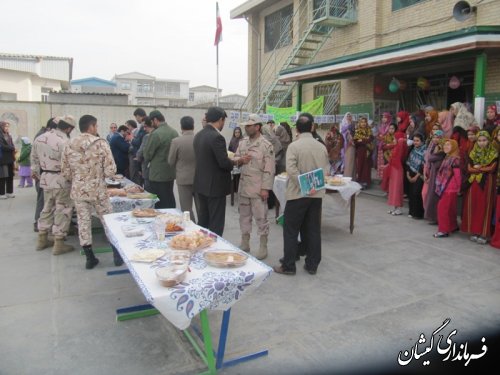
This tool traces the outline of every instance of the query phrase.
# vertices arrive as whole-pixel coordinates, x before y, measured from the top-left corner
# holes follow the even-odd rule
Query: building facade
[[[115,93],[127,94],[129,97],[129,104],[137,105],[150,106],[162,105],[169,106],[186,106],[189,98],[189,81],[185,80],[180,80],[158,79],[156,77],[137,72],[133,72],[114,76],[112,81],[116,83]]]
[[[70,81],[71,87],[71,92],[76,93],[101,93],[99,94],[108,93],[115,93],[117,85],[115,82],[96,77],[89,77]]]
[[[39,101],[47,101],[49,91],[57,91],[63,89],[67,90],[72,76],[73,62],[73,58],[34,55],[27,55],[0,53],[0,100]]]
[[[203,105],[207,103],[215,103],[217,99],[217,88],[211,86],[205,85],[197,86],[189,88],[189,106],[199,106]],[[219,89],[219,98],[222,92],[222,89]]]
[[[245,105],[253,110],[265,111],[265,105],[284,106],[295,105],[299,110],[302,103],[320,96],[325,96],[325,114],[335,114],[348,112],[368,113],[377,120],[381,113],[387,110],[394,112],[400,109],[414,111],[428,104],[440,110],[457,101],[471,103],[478,118],[483,116],[484,106],[500,99],[500,28],[499,23],[500,1],[476,1],[469,4],[452,0],[249,0],[231,11],[231,18],[245,17],[249,23],[249,65],[248,80],[250,90]]]

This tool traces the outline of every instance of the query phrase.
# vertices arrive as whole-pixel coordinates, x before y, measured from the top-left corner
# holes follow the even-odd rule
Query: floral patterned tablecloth
[[[110,197],[110,201],[114,212],[115,213],[130,211],[136,208],[154,208],[156,203],[160,200],[154,195],[151,196],[154,198],[142,199],[135,199],[124,197],[120,197],[116,196],[114,197]],[[121,180],[123,187],[133,185],[135,183],[125,178],[123,180]]]
[[[158,281],[155,274],[156,264],[134,262],[129,259],[137,252],[153,248],[163,248],[167,251],[167,255],[159,260],[160,265],[168,265],[169,238],[162,242],[157,241],[151,224],[138,224],[136,219],[132,217],[130,212],[108,214],[104,216],[106,231],[109,240],[117,248],[129,270],[147,300],[151,304],[176,327],[182,330],[188,328],[192,318],[204,309],[215,310],[226,310],[241,299],[255,290],[270,276],[272,269],[268,266],[250,255],[245,265],[237,268],[217,268],[207,265],[203,257],[203,251],[211,249],[228,249],[242,251],[222,238],[217,236],[217,240],[212,246],[196,253],[191,259],[190,270],[185,281],[172,288],[163,287]],[[121,226],[135,224],[143,226],[145,233],[139,237],[128,238],[122,233]],[[186,226],[186,231],[204,229],[191,222]],[[177,210],[168,209],[162,211],[180,214]]]

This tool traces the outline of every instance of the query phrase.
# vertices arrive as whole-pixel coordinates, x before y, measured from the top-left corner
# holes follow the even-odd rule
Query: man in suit
[[[116,133],[113,134],[109,143],[115,163],[116,163],[117,173],[129,177],[128,168],[129,161],[128,154],[130,145],[125,139],[129,133],[129,129],[125,125],[121,125]]]
[[[181,210],[190,212],[191,221],[195,221],[195,217],[192,209],[193,201],[193,185],[195,169],[195,155],[193,143],[194,137],[194,119],[189,116],[185,116],[180,119],[182,135],[172,140],[168,158],[168,162],[176,171],[176,180],[180,203]],[[197,199],[195,202],[196,209],[198,209]]]
[[[208,124],[199,132],[194,136],[194,145],[196,164],[194,180],[194,192],[197,194],[199,202],[198,213],[198,224],[221,236],[224,230],[225,218],[226,196],[230,194],[231,172],[234,165],[240,165],[248,163],[250,159],[249,155],[233,160],[229,159],[227,152],[226,142],[224,138],[221,134],[227,115],[225,111],[219,107],[210,107],[207,111],[205,117]]]
[[[288,146],[286,157],[286,170],[288,174],[288,179],[286,189],[286,202],[284,214],[284,226],[283,230],[284,246],[284,257],[280,260],[282,264],[273,268],[276,273],[291,275],[296,274],[296,259],[299,249],[297,239],[300,232],[303,238],[307,252],[304,267],[307,272],[312,275],[316,273],[319,264],[321,260],[321,215],[322,199],[325,193],[323,189],[306,196],[302,195],[298,179],[298,175],[322,168],[325,175],[329,169],[329,163],[326,148],[314,139],[312,134],[313,126],[313,117],[307,113],[302,113],[296,123],[296,129],[299,134],[297,139]]]
[[[150,134],[148,141],[144,149],[143,156],[146,162],[150,163],[149,177],[151,192],[157,195],[160,201],[156,204],[156,208],[175,208],[176,204],[173,190],[173,186],[175,178],[175,168],[167,162],[172,140],[178,136],[178,132],[167,124],[163,115],[160,111],[156,110],[151,112],[149,117],[156,130]]]

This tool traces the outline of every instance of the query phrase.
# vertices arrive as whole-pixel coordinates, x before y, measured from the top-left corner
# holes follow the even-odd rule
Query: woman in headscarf
[[[457,141],[448,139],[444,142],[443,149],[446,155],[440,167],[436,176],[435,187],[435,193],[439,196],[439,200],[437,209],[438,219],[438,232],[433,235],[436,238],[448,237],[450,233],[458,230],[457,213],[457,198],[461,185],[461,180],[460,159]]]
[[[490,135],[492,135],[494,130],[500,125],[500,116],[497,112],[497,108],[496,105],[491,105],[487,107],[486,116],[486,118],[484,122],[483,129],[484,130],[488,131]]]
[[[15,148],[9,130],[10,124],[4,121],[0,121],[0,199],[14,198],[13,189],[14,168],[15,154]]]
[[[379,125],[378,129],[377,142],[377,174],[379,178],[383,178],[383,171],[388,161],[384,159],[384,153],[383,148],[386,143],[386,137],[389,131],[390,126],[392,121],[392,115],[388,112],[384,112],[382,116],[382,121]],[[394,141],[394,132],[391,137]]]
[[[450,111],[454,116],[453,127],[460,127],[467,131],[469,127],[474,125],[478,125],[475,119],[473,114],[469,112],[464,104],[460,102],[454,102],[450,107]],[[460,148],[460,142],[459,145]]]
[[[424,157],[426,148],[424,141],[424,137],[422,134],[416,133],[413,138],[413,143],[409,154],[406,163],[407,166],[406,177],[409,183],[409,191],[408,195],[409,199],[409,212],[408,216],[417,219],[423,219],[424,213],[422,198],[423,176]]]
[[[22,144],[20,154],[18,159],[19,171],[19,175],[20,179],[18,187],[22,188],[27,187],[31,187],[33,186],[31,166],[30,160],[31,150],[32,146],[29,137],[21,137]]]
[[[341,173],[342,161],[342,157],[341,153],[343,148],[344,142],[344,138],[340,133],[338,129],[337,125],[332,125],[330,129],[327,133],[325,137],[325,143],[327,150],[329,158],[330,164],[330,175]]]
[[[365,117],[361,117],[358,122],[358,124],[353,138],[356,149],[356,162],[357,182],[361,184],[362,189],[366,189],[371,183],[371,154],[373,147],[373,139],[372,132]]]
[[[417,118],[415,115],[411,115],[410,118],[409,124],[406,130],[406,138],[407,136],[408,145],[411,146],[413,141],[413,136],[417,133],[419,133],[418,129],[417,126]],[[420,133],[420,134],[424,134],[422,133]]]
[[[463,208],[461,228],[463,232],[471,234],[470,240],[479,244],[486,244],[491,233],[491,222],[495,198],[498,154],[491,142],[491,137],[487,131],[483,130],[478,133],[478,139],[469,156],[467,187],[463,202]]]
[[[397,113],[397,117],[396,119],[397,121],[398,131],[405,133],[410,121],[410,113],[406,111],[401,111]]]
[[[444,138],[450,138],[452,134],[453,126],[453,114],[449,111],[445,110],[438,113],[438,121],[444,134]]]
[[[240,127],[235,127],[233,131],[233,135],[230,141],[228,149],[231,152],[235,153],[238,147],[240,141],[243,140],[243,136],[242,131]]]
[[[426,111],[425,122],[425,137],[428,138],[430,137],[432,130],[434,125],[438,123],[438,112],[434,110],[428,110],[430,111]]]
[[[500,249],[500,168],[497,168],[496,181],[496,197],[495,220],[495,226],[494,233],[491,239],[490,245],[496,248]],[[493,140],[492,142],[493,146],[500,155],[500,127],[497,127],[493,132]]]
[[[343,172],[344,176],[351,177],[355,177],[355,148],[353,140],[355,129],[355,125],[352,119],[352,114],[349,112],[347,112],[344,117],[341,123],[341,132],[344,138],[343,161],[344,165]]]
[[[426,185],[423,196],[424,218],[434,224],[437,222],[437,205],[439,198],[435,192],[435,180],[437,172],[445,156],[444,152],[442,148],[443,133],[440,129],[434,132],[432,140],[427,149],[425,156],[424,177],[424,181]]]
[[[387,204],[390,206],[395,208],[390,210],[386,213],[397,216],[402,214],[401,207],[402,209],[404,194],[403,188],[404,170],[403,166],[405,162],[407,153],[407,142],[405,133],[399,131],[395,134],[396,144],[393,150],[391,158],[388,165],[384,170],[384,174],[381,187],[384,191],[388,193],[388,197]]]

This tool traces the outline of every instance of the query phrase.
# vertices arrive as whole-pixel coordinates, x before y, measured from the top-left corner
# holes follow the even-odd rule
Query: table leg
[[[230,203],[231,201],[231,206],[234,206],[234,196],[235,188],[234,183],[235,185],[235,179],[234,175],[231,174],[231,181],[230,192],[231,198]]]
[[[205,349],[205,353],[207,361],[208,369],[208,374],[213,375],[211,374],[216,374],[216,363],[214,354],[212,346],[212,340],[209,323],[208,317],[207,310],[200,311],[200,317],[202,330],[203,338]]]
[[[351,197],[350,204],[350,232],[352,235],[354,228],[355,208],[355,195],[354,193]]]

